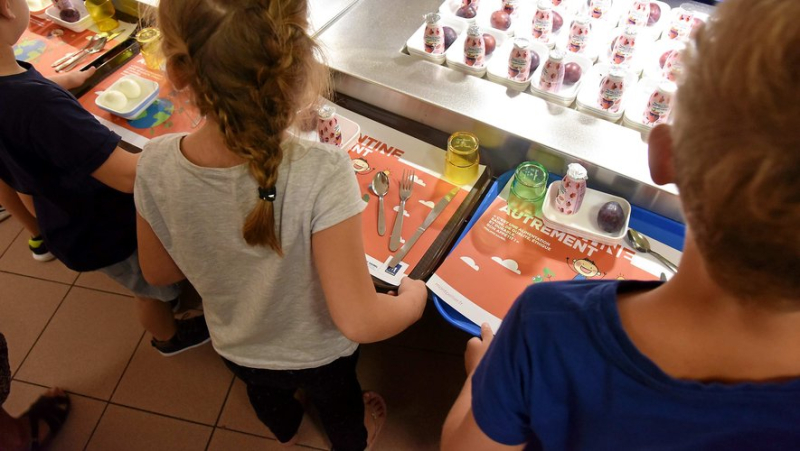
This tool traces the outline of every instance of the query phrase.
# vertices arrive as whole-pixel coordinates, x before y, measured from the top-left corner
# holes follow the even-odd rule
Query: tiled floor
[[[59,451],[85,450],[98,451],[238,451],[283,449],[252,412],[242,383],[235,379],[208,345],[171,358],[160,357],[149,345],[149,337],[137,323],[130,296],[102,274],[72,272],[58,262],[38,263],[30,257],[22,228],[13,218],[0,223],[0,329],[9,341],[11,366],[14,373],[11,396],[4,407],[14,416],[21,414],[48,386],[61,386],[72,395],[73,413],[51,449]],[[379,441],[378,450],[437,450],[441,425],[464,380],[462,353],[467,336],[445,323],[430,305],[421,321],[402,334],[383,343],[363,346],[359,368],[362,387],[380,392],[388,403],[389,419]],[[301,427],[299,449],[328,449],[330,445],[316,418],[307,416]]]

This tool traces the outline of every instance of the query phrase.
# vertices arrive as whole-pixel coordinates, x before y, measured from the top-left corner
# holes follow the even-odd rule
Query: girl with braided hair
[[[158,13],[169,78],[177,89],[188,89],[207,122],[195,132],[153,139],[145,148],[138,167],[135,192],[139,221],[140,260],[145,277],[154,284],[166,284],[187,277],[200,293],[214,348],[233,372],[246,383],[248,396],[260,420],[284,443],[292,443],[303,417],[304,408],[294,397],[301,388],[318,411],[335,450],[361,450],[372,444],[386,417],[385,403],[376,393],[362,392],[355,371],[359,344],[384,340],[402,331],[420,318],[428,295],[422,281],[404,280],[395,296],[376,294],[365,262],[360,217],[364,204],[347,154],[334,146],[292,138],[286,131],[309,115],[328,86],[329,74],[320,57],[320,49],[308,34],[306,0],[161,0]]]

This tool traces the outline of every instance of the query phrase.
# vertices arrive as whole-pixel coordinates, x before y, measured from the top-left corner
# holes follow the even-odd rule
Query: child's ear
[[[167,76],[170,81],[177,90],[184,90],[189,84],[189,74],[187,69],[180,59],[172,57],[168,59],[166,65]]]
[[[11,9],[10,0],[0,0],[0,16],[7,19],[12,20],[10,19],[15,19],[15,15],[13,13]]]
[[[649,144],[648,155],[649,166],[652,179],[656,184],[663,185],[675,182],[675,174],[673,162],[673,143],[671,133],[671,126],[662,123],[651,130],[648,141]]]

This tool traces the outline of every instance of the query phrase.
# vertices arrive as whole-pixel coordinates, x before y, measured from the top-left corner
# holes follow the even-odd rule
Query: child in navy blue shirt
[[[678,95],[674,126],[659,126],[650,133],[649,160],[653,181],[662,184],[675,182],[680,189],[688,230],[679,274],[668,282],[596,281],[537,284],[527,289],[512,307],[493,340],[487,325],[483,329],[483,340],[471,339],[466,352],[467,382],[444,424],[442,450],[643,450],[800,450],[800,255],[800,87],[800,26],[800,2],[780,0],[725,0],[697,37],[696,46],[688,52]]]
[[[145,281],[139,268],[136,237],[136,214],[132,194],[138,156],[117,147],[121,138],[103,126],[65,89],[41,76],[32,66],[15,60],[12,46],[28,26],[29,11],[25,0],[0,0],[0,135],[0,181],[15,191],[32,196],[39,228],[50,251],[69,268],[78,271],[101,271],[130,290],[135,294],[140,321],[153,335],[152,345],[164,355],[171,355],[210,341],[203,317],[175,322],[171,307],[179,294],[179,286],[155,287]]]

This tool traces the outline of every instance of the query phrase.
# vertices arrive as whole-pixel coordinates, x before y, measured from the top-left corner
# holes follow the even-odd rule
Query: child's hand
[[[406,277],[401,280],[400,286],[398,288],[398,296],[403,297],[407,297],[413,304],[414,312],[416,313],[416,317],[415,321],[422,317],[427,299],[427,289],[424,282]]]
[[[468,341],[465,353],[465,365],[467,374],[472,374],[472,373],[480,362],[488,349],[494,337],[494,335],[488,323],[483,323],[481,326],[481,338],[475,337],[472,338]]]
[[[55,75],[49,78],[50,80],[67,90],[79,87],[96,72],[96,68],[92,67],[84,71],[76,71],[65,74]]]

